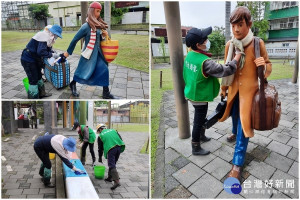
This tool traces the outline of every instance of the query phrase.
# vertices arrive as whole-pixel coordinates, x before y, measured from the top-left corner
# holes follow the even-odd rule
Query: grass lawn
[[[149,72],[149,37],[142,35],[130,35],[116,34],[112,34],[112,39],[119,40],[119,52],[117,57],[112,63],[128,67],[133,69],[140,70],[145,72]],[[14,51],[24,49],[26,45],[29,41],[31,37],[36,33],[32,32],[7,31],[2,31],[2,52]],[[54,45],[54,49],[58,49],[62,51],[66,51],[68,47],[76,32],[70,32],[64,33],[63,31],[63,39],[58,39]],[[79,55],[81,51],[80,46],[80,42],[78,42],[74,51],[74,53]]]
[[[290,65],[287,61],[286,59],[284,63],[284,60],[271,59],[272,66],[272,70],[271,74],[268,78],[268,80],[286,79],[290,78],[291,80],[293,75],[294,69],[294,65]],[[219,62],[219,63],[223,64],[224,62],[223,60]]]
[[[122,132],[140,132],[149,133],[149,124],[145,124],[127,123],[114,123],[113,125],[112,123],[112,128],[116,129],[122,136]],[[148,154],[149,152],[149,148],[148,139],[144,144],[140,151],[140,153],[144,154]],[[147,147],[148,145],[148,149]]]
[[[152,183],[151,187],[153,188],[154,180],[154,174],[156,162],[157,137],[159,127],[160,119],[160,110],[162,97],[164,92],[168,90],[172,90],[173,88],[171,69],[163,69],[161,70],[151,70],[151,183]],[[160,71],[163,71],[163,80],[162,87],[160,90],[159,85],[160,81],[159,79],[160,75]]]
[[[172,75],[172,69],[163,69],[161,70],[151,70],[151,168],[152,190],[153,188],[154,180],[154,176],[156,160],[157,136],[159,127],[160,119],[160,110],[163,93],[168,90],[173,90]],[[286,63],[283,66],[283,60],[271,60],[273,69],[271,74],[268,80],[285,79],[291,79],[294,71],[294,67]],[[161,90],[159,87],[159,83],[160,71],[163,71],[163,86]],[[224,63],[221,60],[220,63]]]
[[[118,130],[120,132],[138,132],[149,133],[149,124],[145,124],[131,123],[113,123],[112,126],[112,128]]]

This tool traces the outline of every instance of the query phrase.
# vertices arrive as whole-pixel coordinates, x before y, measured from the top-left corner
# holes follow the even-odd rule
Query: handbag
[[[104,40],[100,42],[100,46],[102,50],[105,60],[109,63],[113,61],[117,56],[119,48],[119,44],[118,40],[110,40],[112,39],[108,36],[106,36],[105,40]]]
[[[218,122],[219,119],[223,116],[227,105],[227,101],[225,101],[223,95],[221,98],[221,101],[217,106],[214,112],[208,116],[205,120],[205,122],[203,126],[204,129],[208,129],[214,125],[214,124]]]
[[[258,74],[260,81],[259,88],[256,92],[253,99],[252,104],[252,111],[251,116],[252,124],[252,128],[259,131],[270,130],[277,127],[279,123],[281,114],[281,103],[278,98],[278,93],[275,86],[268,84],[267,80],[264,77],[264,66],[260,66],[257,68]],[[259,38],[255,37],[254,40],[255,56],[256,58],[260,57]]]

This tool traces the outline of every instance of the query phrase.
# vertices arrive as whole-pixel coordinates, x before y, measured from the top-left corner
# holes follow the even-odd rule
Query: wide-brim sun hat
[[[76,140],[72,137],[68,137],[70,138],[65,138],[63,141],[63,147],[67,150],[71,152],[75,152],[76,150]]]
[[[105,124],[99,124],[96,126],[96,130],[99,130],[97,129],[101,128],[105,129],[106,128]]]
[[[190,30],[188,32],[185,39],[186,40],[186,44],[189,48],[192,44],[200,43],[198,44],[203,44],[207,39],[209,34],[213,33],[212,32],[212,27],[210,27],[203,29],[193,28]]]
[[[59,37],[62,38],[62,34],[61,36],[62,32],[62,28],[58,25],[56,24],[54,25],[50,28],[48,30]]]

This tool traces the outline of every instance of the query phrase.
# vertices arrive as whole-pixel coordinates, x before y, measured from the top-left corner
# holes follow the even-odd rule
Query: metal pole
[[[111,101],[108,101],[108,126],[107,124],[109,130],[111,127]]]
[[[298,76],[299,66],[299,42],[297,42],[296,53],[295,62],[294,75],[293,73],[292,83],[297,83]]]
[[[108,25],[107,32],[108,30],[109,37],[111,37],[111,2],[109,1],[105,1],[104,4],[104,20]]]
[[[164,8],[166,21],[169,49],[170,56],[170,60],[172,67],[173,84],[175,93],[175,97],[176,109],[178,124],[179,134],[179,138],[185,139],[190,137],[190,129],[189,116],[188,103],[184,96],[184,88],[185,86],[183,78],[183,65],[184,59],[183,55],[182,36],[180,15],[179,2],[164,2]]]
[[[108,123],[107,127],[110,128],[111,122],[111,101],[109,101],[107,105],[108,107],[107,119],[107,123]]]
[[[162,71],[160,71],[160,88],[162,88]]]

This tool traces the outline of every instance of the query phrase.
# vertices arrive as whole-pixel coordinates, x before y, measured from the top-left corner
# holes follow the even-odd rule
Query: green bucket
[[[95,178],[99,179],[103,179],[105,174],[105,166],[94,166],[94,170]]]
[[[26,92],[28,92],[29,85],[29,81],[28,77],[27,77],[23,79],[23,82]]]

